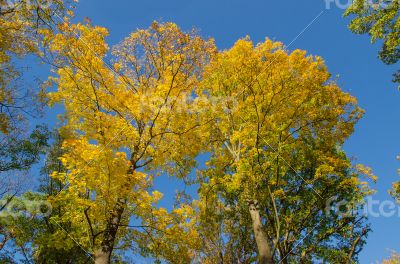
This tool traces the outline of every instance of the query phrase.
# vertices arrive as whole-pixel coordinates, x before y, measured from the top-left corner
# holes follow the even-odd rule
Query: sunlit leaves
[[[226,258],[242,262],[253,260],[257,253],[256,248],[246,248],[245,243],[254,243],[254,235],[248,207],[250,202],[256,203],[270,244],[274,251],[274,259],[279,261],[290,252],[290,261],[298,262],[310,260],[312,256],[330,261],[348,258],[345,246],[328,246],[331,240],[340,238],[343,244],[351,244],[353,240],[344,238],[353,232],[364,237],[359,226],[349,231],[352,220],[344,220],[332,215],[325,215],[325,203],[335,195],[359,206],[365,196],[370,193],[369,187],[360,180],[361,174],[372,175],[371,171],[361,165],[355,168],[340,147],[353,131],[354,125],[363,114],[354,97],[344,92],[333,82],[322,59],[307,55],[305,51],[298,50],[287,52],[281,44],[269,40],[255,45],[247,38],[237,41],[232,48],[220,53],[205,70],[207,74],[203,83],[213,95],[234,98],[235,106],[226,111],[217,111],[218,122],[212,136],[219,139],[214,145],[212,157],[202,174],[201,181],[199,208],[201,212],[200,229],[204,233],[203,244],[216,243],[214,248],[203,246],[204,261]],[[305,240],[301,239],[300,230],[308,230],[314,232]],[[345,228],[336,228],[343,220]],[[354,216],[362,223],[362,215]],[[289,249],[296,243],[297,248]]]
[[[51,176],[68,185],[67,189],[52,199],[53,203],[62,203],[69,210],[58,221],[69,221],[76,227],[73,235],[91,252],[103,247],[113,225],[119,225],[117,234],[113,234],[113,240],[123,248],[135,243],[142,246],[143,254],[149,253],[157,258],[174,259],[178,251],[181,258],[190,259],[197,240],[192,218],[195,212],[189,207],[183,205],[169,212],[163,208],[158,208],[157,203],[163,197],[161,192],[151,191],[153,175],[161,171],[184,178],[194,164],[194,158],[205,148],[206,128],[212,117],[202,115],[198,99],[204,96],[199,83],[202,78],[203,67],[209,62],[215,50],[213,42],[203,40],[193,32],[184,34],[174,23],[153,23],[149,29],[136,31],[112,49],[113,64],[106,62],[109,49],[104,40],[108,34],[106,29],[89,25],[64,23],[60,28],[63,34],[49,35],[52,40],[49,47],[56,57],[55,62],[58,66],[56,74],[51,80],[58,90],[49,94],[50,103],[62,103],[66,110],[64,130],[71,132],[62,145],[65,152],[61,159],[68,173],[55,173]],[[130,229],[131,220],[141,224]],[[132,238],[127,244],[126,237]]]

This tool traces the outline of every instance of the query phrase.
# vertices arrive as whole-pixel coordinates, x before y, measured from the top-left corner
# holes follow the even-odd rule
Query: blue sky
[[[354,134],[345,145],[345,149],[350,156],[356,157],[357,161],[372,167],[379,180],[374,187],[378,191],[373,197],[380,200],[392,200],[387,192],[392,182],[400,178],[396,172],[400,165],[396,158],[400,151],[399,128],[398,118],[400,113],[400,93],[391,81],[394,68],[384,65],[377,58],[378,45],[371,45],[367,36],[353,35],[347,28],[348,19],[342,17],[343,11],[331,0],[331,8],[327,10],[325,0],[302,1],[294,0],[273,1],[261,0],[240,0],[166,1],[159,0],[147,1],[125,0],[114,1],[98,0],[80,0],[76,12],[76,20],[81,22],[84,17],[90,18],[93,24],[107,27],[110,31],[109,44],[115,44],[137,28],[147,28],[153,20],[172,21],[184,29],[198,28],[204,37],[213,37],[216,41],[218,48],[223,49],[230,48],[237,39],[249,35],[254,42],[261,42],[267,37],[290,45],[289,50],[300,48],[306,50],[311,54],[323,56],[333,76],[339,76],[339,83],[342,89],[357,97],[361,106],[366,112],[364,117],[359,123]],[[367,244],[361,254],[361,263],[374,263],[389,255],[389,249],[400,251],[400,217],[398,213],[391,217],[370,217],[373,231],[369,236]],[[348,1],[336,0],[340,4]]]

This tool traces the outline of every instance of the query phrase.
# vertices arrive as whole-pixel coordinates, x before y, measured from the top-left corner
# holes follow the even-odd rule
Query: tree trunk
[[[109,264],[111,261],[111,257],[112,251],[108,250],[108,251],[101,248],[102,249],[98,249],[94,254],[95,260],[95,264]]]
[[[259,209],[258,209],[256,201],[250,201],[249,204],[249,210],[252,220],[252,222],[254,233],[255,238],[258,250],[259,259],[259,263],[262,264],[273,264],[273,258],[271,249],[266,236],[263,230],[263,227],[261,222]]]
[[[119,199],[114,209],[111,213],[111,218],[110,218],[105,231],[103,241],[100,248],[96,250],[94,254],[95,260],[95,264],[111,264],[111,258],[117,233],[125,206],[125,200]]]

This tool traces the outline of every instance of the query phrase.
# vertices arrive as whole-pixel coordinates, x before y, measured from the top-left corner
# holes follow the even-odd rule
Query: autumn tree
[[[51,238],[60,242],[66,250],[76,242],[94,258],[95,263],[110,263],[115,248],[125,249],[131,246],[138,248],[141,254],[178,263],[188,263],[193,256],[193,248],[198,247],[198,235],[193,227],[194,223],[191,218],[195,211],[188,205],[182,205],[169,211],[156,205],[163,195],[153,188],[152,178],[159,176],[174,175],[185,177],[195,163],[194,159],[203,149],[203,138],[208,133],[206,127],[214,118],[200,113],[206,109],[207,100],[200,100],[206,96],[199,87],[203,66],[207,64],[215,49],[212,40],[205,41],[193,32],[184,33],[173,23],[153,23],[149,29],[136,31],[112,49],[112,62],[107,61],[110,51],[104,39],[108,34],[105,28],[65,23],[60,28],[61,34],[47,33],[51,49],[56,59],[56,76],[52,78],[56,91],[49,94],[51,103],[61,103],[65,109],[63,130],[70,132],[63,143],[64,154],[61,160],[67,171],[62,173],[55,171],[51,176],[66,186],[61,192],[49,199],[54,206],[62,205],[66,214],[49,219],[56,225],[71,224],[69,234],[74,240],[58,241],[57,237],[64,236],[64,230],[58,229]]]
[[[343,142],[353,133],[354,124],[363,115],[354,97],[344,92],[330,79],[330,75],[321,57],[307,56],[303,50],[286,51],[282,44],[268,40],[255,46],[248,38],[237,41],[232,48],[219,54],[207,68],[203,84],[211,95],[232,98],[222,107],[216,108],[217,122],[211,136],[214,140],[212,155],[199,179],[200,185],[198,207],[200,211],[198,228],[202,241],[202,248],[199,258],[205,263],[310,263],[316,260],[332,263],[353,263],[362,247],[369,229],[359,210],[365,196],[371,193],[367,183],[361,179],[363,175],[372,176],[370,170],[360,165],[355,167],[342,149]],[[337,213],[336,206],[348,214]],[[349,207],[345,211],[340,205]]]
[[[400,58],[400,27],[399,23],[400,1],[395,0],[385,1],[355,0],[345,12],[345,16],[352,16],[354,17],[349,26],[351,31],[357,34],[367,34],[371,37],[371,41],[374,43],[379,40],[383,41],[382,47],[379,53],[379,58],[386,64],[396,64]],[[400,83],[400,71],[394,74],[394,82]]]

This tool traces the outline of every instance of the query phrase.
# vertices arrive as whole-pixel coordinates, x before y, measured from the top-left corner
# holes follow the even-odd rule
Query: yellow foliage
[[[55,197],[53,203],[64,203],[69,212],[58,220],[71,222],[82,234],[72,234],[89,250],[93,252],[102,246],[117,216],[119,225],[116,241],[134,234],[132,240],[152,250],[155,255],[166,259],[177,258],[190,259],[197,240],[191,219],[195,212],[188,206],[182,206],[171,211],[155,206],[163,195],[157,190],[151,191],[153,175],[157,170],[173,174],[181,167],[191,167],[191,162],[205,146],[206,127],[212,117],[200,114],[206,101],[200,106],[192,97],[196,94],[203,96],[199,84],[202,77],[202,69],[215,52],[213,41],[205,41],[194,33],[184,33],[173,23],[160,24],[155,22],[149,29],[136,31],[112,49],[113,65],[105,62],[109,49],[105,41],[108,32],[105,28],[66,22],[60,26],[61,33],[48,36],[50,49],[56,55],[57,73],[51,80],[58,90],[48,94],[51,104],[62,103],[65,109],[63,130],[72,132],[63,144],[65,155],[60,159],[69,172],[51,175],[68,184],[68,188]],[[127,227],[132,219],[138,219],[145,230],[130,231]],[[92,241],[84,236],[89,232]],[[130,246],[127,242],[121,246]]]

